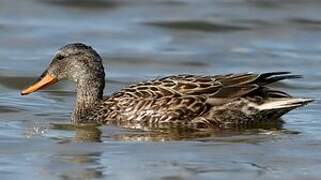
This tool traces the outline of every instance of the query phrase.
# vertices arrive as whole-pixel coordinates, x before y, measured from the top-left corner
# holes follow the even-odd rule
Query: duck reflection
[[[91,142],[95,143],[109,140],[126,141],[167,141],[190,140],[198,140],[206,138],[223,137],[229,137],[239,135],[250,135],[269,134],[273,134],[282,132],[289,133],[294,133],[287,130],[283,129],[283,123],[263,124],[254,124],[250,126],[242,126],[234,127],[212,129],[203,129],[203,130],[186,127],[178,127],[176,126],[172,128],[167,125],[163,126],[151,126],[140,124],[135,123],[131,124],[129,123],[123,124],[109,124],[109,126],[100,126],[96,124],[80,124],[76,125],[70,124],[56,124],[51,128],[55,129],[66,130],[70,130],[75,132],[74,136],[68,141],[89,143]],[[64,141],[60,142],[64,144]]]
[[[99,130],[99,125],[95,124],[89,124],[91,123],[85,124],[80,124],[62,123],[51,123],[51,125],[50,129],[57,130],[72,131],[76,132],[75,133],[72,139],[65,140],[65,139],[60,141],[59,143],[63,143],[72,141],[75,142],[101,142],[101,135],[102,133],[100,129]]]
[[[102,142],[101,137],[102,132],[96,127],[98,126],[87,126],[85,127],[79,127],[75,129],[75,132],[74,141],[79,142]]]
[[[282,124],[249,127],[244,128],[240,127],[232,129],[214,129],[201,131],[188,128],[174,128],[150,127],[144,126],[138,127],[136,123],[133,127],[129,124],[120,126],[122,127],[112,125],[106,126],[99,126],[95,124],[90,125],[54,124],[51,129],[70,131],[74,131],[74,136],[68,141],[59,141],[58,143],[63,150],[59,149],[59,153],[54,156],[51,163],[64,164],[60,166],[58,172],[56,168],[55,170],[62,179],[94,179],[105,178],[106,174],[106,168],[101,161],[103,159],[103,154],[106,153],[106,145],[100,146],[100,143],[108,140],[127,141],[171,141],[184,140],[213,141],[222,141],[240,143],[238,142],[257,143],[265,139],[258,138],[257,134],[268,132],[278,132],[283,131]],[[255,136],[237,136],[237,135],[253,135]],[[98,143],[92,148],[92,143]],[[52,171],[52,168],[47,171]]]
[[[125,132],[109,135],[113,140],[126,141],[168,141],[191,140],[200,140],[209,139],[217,137],[229,137],[237,135],[245,135],[265,134],[268,132],[273,133],[282,132],[284,131],[282,123],[278,123],[252,124],[252,125],[223,128],[218,128],[204,129],[194,128],[183,126],[180,127],[176,125],[171,127],[167,124],[163,126],[158,125],[156,126],[149,126],[151,125],[133,123],[133,124],[128,123],[124,124],[125,123],[119,124],[119,123],[114,126],[118,127],[127,128]],[[102,127],[103,134],[108,134],[108,130],[103,128]]]
[[[91,153],[69,154],[62,154],[58,155],[58,159],[62,162],[58,162],[61,164],[62,163],[69,167],[68,168],[60,171],[60,175],[59,176],[63,179],[95,179],[102,178],[105,176],[104,171],[105,171],[105,167],[100,164],[100,160],[101,158],[102,152],[93,152],[95,153]]]
[[[105,177],[105,166],[101,163],[102,155],[104,151],[100,149],[99,144],[95,145],[95,148],[92,148],[91,143],[101,143],[101,132],[98,127],[94,124],[80,125],[67,124],[61,123],[51,123],[51,129],[56,130],[73,131],[75,135],[68,139],[59,139],[56,143],[61,145],[54,147],[60,147],[53,151],[57,152],[52,158],[51,164],[59,164],[58,170],[57,168],[54,173],[62,179],[97,179]],[[48,173],[53,173],[50,168]],[[58,166],[52,165],[56,167]]]

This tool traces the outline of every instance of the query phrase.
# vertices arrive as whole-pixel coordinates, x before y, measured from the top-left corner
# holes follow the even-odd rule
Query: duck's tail
[[[259,115],[260,115],[262,119],[277,119],[288,112],[298,107],[304,106],[305,105],[313,101],[312,99],[304,98],[298,98],[289,97],[285,98],[275,98],[269,101],[258,106],[257,108],[259,111]]]

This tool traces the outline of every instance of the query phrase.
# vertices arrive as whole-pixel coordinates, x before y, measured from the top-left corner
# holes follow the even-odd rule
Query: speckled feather
[[[99,121],[105,123],[115,122],[117,123],[121,122],[142,123],[151,125],[164,124],[178,124],[201,127],[215,127],[231,125],[255,123],[265,121],[278,121],[280,116],[288,111],[284,111],[273,118],[272,112],[268,115],[261,114],[255,106],[263,103],[271,98],[290,98],[290,96],[284,92],[265,87],[265,85],[282,79],[297,78],[298,76],[289,74],[284,72],[277,73],[256,74],[250,73],[209,76],[191,75],[179,75],[166,77],[149,81],[141,82],[123,89],[106,98],[94,114],[90,116],[89,121]]]

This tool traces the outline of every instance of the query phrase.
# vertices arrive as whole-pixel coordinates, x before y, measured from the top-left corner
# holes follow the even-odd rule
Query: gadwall
[[[155,126],[162,125],[176,126],[183,125],[200,128],[225,127],[268,122],[282,122],[280,117],[291,110],[304,105],[312,101],[311,99],[293,97],[282,91],[269,88],[267,85],[281,80],[299,78],[302,76],[292,74],[288,72],[274,72],[258,74],[252,73],[239,73],[220,75],[192,75],[188,74],[178,75],[174,75],[138,83],[124,88],[108,97],[103,97],[103,92],[105,85],[105,74],[102,59],[96,51],[91,47],[81,43],[69,44],[59,49],[49,66],[41,76],[39,80],[32,85],[21,92],[22,96],[44,88],[62,79],[68,79],[76,82],[76,98],[75,107],[71,116],[71,120],[76,123],[100,123],[104,124],[115,123],[121,123],[146,124]]]

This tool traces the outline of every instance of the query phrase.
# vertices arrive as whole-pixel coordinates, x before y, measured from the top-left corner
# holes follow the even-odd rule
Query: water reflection
[[[49,129],[54,130],[74,132],[71,138],[53,138],[56,142],[59,148],[52,151],[56,153],[51,157],[50,166],[55,167],[54,172],[55,170],[57,176],[63,179],[69,180],[70,179],[95,179],[104,178],[106,173],[106,167],[101,163],[103,151],[95,144],[101,142],[101,132],[97,126],[92,124],[86,125],[76,126],[72,124],[68,123],[52,123]],[[48,173],[53,173],[54,170],[48,169]],[[58,163],[60,168],[56,168]],[[95,148],[91,147],[95,146]]]
[[[120,141],[174,141],[185,140],[204,141],[223,140],[237,142],[245,142],[247,137],[251,137],[249,142],[252,142],[255,135],[265,135],[288,134],[298,134],[298,132],[283,129],[282,124],[262,124],[244,127],[238,127],[225,129],[221,128],[217,129],[206,129],[200,130],[187,127],[160,127],[137,124],[121,123],[123,124],[111,124],[107,126],[100,126],[96,124],[85,124],[75,125],[68,123],[51,123],[51,129],[55,130],[71,131],[75,133],[70,139],[62,139],[59,143],[63,144],[72,142],[93,143],[109,141],[110,139]],[[261,141],[261,136],[257,138]]]
[[[238,143],[253,143],[255,144],[264,141],[264,138],[275,135],[288,134],[297,134],[298,132],[281,129],[270,128],[266,129],[239,129],[238,130],[234,129],[217,130],[195,131],[188,131],[170,130],[152,131],[148,131],[132,133],[125,133],[115,134],[110,137],[114,140],[121,141],[145,141],[149,142],[151,141],[155,142],[166,141],[191,141],[189,140],[195,141],[199,141],[203,142],[212,141],[210,142],[216,141]]]
[[[208,161],[206,166],[200,163],[201,159],[192,163],[184,161],[180,162],[170,155],[172,151],[177,152],[180,150],[173,150],[172,145],[180,149],[202,147],[208,149],[212,149],[205,152],[209,152],[213,150],[212,148],[224,149],[222,145],[236,144],[242,147],[244,144],[255,145],[255,146],[266,143],[281,137],[280,135],[288,133],[280,126],[265,126],[260,128],[256,127],[248,128],[229,129],[198,131],[186,128],[161,129],[157,128],[141,129],[128,129],[123,127],[111,126],[102,126],[83,124],[77,125],[60,123],[52,123],[50,129],[62,131],[58,134],[67,134],[62,132],[65,131],[73,133],[68,140],[60,139],[55,141],[62,149],[51,158],[53,166],[59,164],[59,170],[56,166],[57,175],[63,179],[91,179],[106,178],[110,172],[111,177],[115,172],[112,170],[116,170],[118,174],[122,163],[117,163],[128,159],[129,163],[134,158],[139,161],[144,160],[150,163],[141,166],[152,166],[153,168],[166,170],[167,166],[178,170],[182,172],[188,172],[191,176],[195,176],[203,174],[238,173],[242,171],[255,174],[259,176],[263,175],[268,169],[259,163],[240,159],[234,159],[213,164],[211,160]],[[201,142],[201,144],[190,145],[182,143],[176,146],[175,144],[169,143],[167,148],[162,147],[163,141],[181,141],[186,140],[192,142]],[[186,177],[184,175],[160,173],[159,176],[172,179]],[[224,152],[223,150],[220,155],[208,153],[208,157],[222,161]],[[155,157],[155,151],[158,146],[163,148],[159,153],[159,161],[155,161],[149,158]],[[124,142],[128,141],[141,142],[137,147],[134,143],[111,144],[114,141],[120,141]],[[134,164],[127,164],[122,168],[127,169]],[[109,165],[115,167],[108,170]],[[155,142],[154,145],[150,144],[151,141]],[[234,150],[228,150],[231,154]],[[48,170],[51,174],[53,170]]]
[[[76,125],[69,123],[51,123],[50,129],[54,130],[73,131],[75,132],[73,137],[71,141],[76,142],[90,143],[91,142],[102,142],[101,139],[101,135],[102,133],[97,124],[86,124]],[[62,142],[61,140],[60,143],[66,143],[65,138]],[[69,141],[70,140],[66,141],[69,142]]]
[[[80,128],[76,128],[74,140],[77,142],[101,142],[101,136],[102,132],[95,126],[90,126],[92,127]]]
[[[101,159],[102,152],[93,152],[89,153],[65,153],[57,154],[53,156],[52,163],[60,164],[62,168],[58,170],[59,173],[57,174],[60,178],[68,180],[71,179],[92,179],[103,178],[105,175],[105,171],[106,173],[105,167],[100,163]]]

